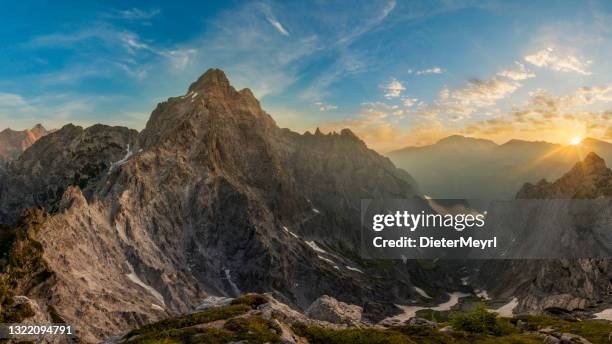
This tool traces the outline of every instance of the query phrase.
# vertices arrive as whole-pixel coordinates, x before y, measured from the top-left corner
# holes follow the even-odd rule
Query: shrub
[[[330,329],[314,326],[306,326],[294,325],[293,330],[299,335],[307,338],[309,343],[314,344],[344,344],[348,343],[355,344],[411,344],[416,343],[407,336],[395,330],[382,330],[369,328],[365,329]]]
[[[498,336],[505,335],[510,333],[514,330],[508,322],[497,318],[495,314],[489,313],[482,303],[480,306],[476,308],[469,314],[459,313],[454,314],[451,318],[451,323],[454,329],[467,332]]]

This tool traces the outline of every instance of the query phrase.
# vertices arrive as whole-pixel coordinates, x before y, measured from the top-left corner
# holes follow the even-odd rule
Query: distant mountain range
[[[594,152],[608,162],[612,161],[612,144],[607,142],[586,137],[580,144],[567,146],[538,141],[534,142],[517,140],[511,140],[501,145],[489,140],[465,137],[456,135],[445,138],[432,145],[420,147],[409,147],[390,152],[388,155],[397,166],[404,169],[416,179],[425,194],[431,197],[441,199],[447,198],[452,199],[512,199],[525,182],[536,183],[542,179],[553,180],[559,177],[577,162],[585,158],[590,152]]]
[[[7,128],[0,132],[0,166],[16,158],[24,151],[40,138],[49,132],[40,124],[36,124],[32,129],[28,129],[21,131],[17,131]]]

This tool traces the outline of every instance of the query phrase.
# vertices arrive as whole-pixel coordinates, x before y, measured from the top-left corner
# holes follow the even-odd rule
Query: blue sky
[[[223,68],[236,88],[250,87],[279,125],[301,131],[322,127],[326,131],[350,127],[371,146],[382,151],[409,145],[426,144],[453,133],[489,138],[499,142],[512,138],[568,143],[571,138],[589,136],[612,140],[610,104],[612,100],[612,8],[609,2],[557,1],[383,1],[343,2],[313,1],[218,2],[156,1],[55,2],[52,7],[43,2],[16,2],[4,4],[0,19],[0,127],[27,128],[39,122],[53,129],[69,122],[84,125],[102,123],[142,128],[156,104],[171,96],[184,94],[189,84],[210,67]]]

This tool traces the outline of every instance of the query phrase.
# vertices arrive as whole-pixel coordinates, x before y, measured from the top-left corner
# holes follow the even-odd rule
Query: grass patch
[[[245,305],[249,306],[253,309],[255,309],[260,305],[268,303],[268,299],[264,296],[259,294],[246,294],[231,301],[232,306],[233,305]]]
[[[182,329],[174,329],[162,331],[154,333],[149,333],[140,335],[129,340],[128,342],[132,344],[179,344],[188,343],[211,344],[222,344],[237,340],[237,336],[233,333],[223,329],[205,328],[186,328]]]
[[[257,344],[270,343],[280,343],[280,335],[282,332],[281,328],[275,322],[265,319],[260,316],[252,316],[254,317],[240,318],[233,318],[226,322],[223,328],[233,333],[235,333],[239,340],[245,340],[249,343]]]
[[[293,328],[297,334],[308,339],[309,343],[314,344],[343,344],[347,343],[360,344],[414,344],[415,342],[405,335],[398,331],[394,330],[362,329],[341,329],[337,330],[329,329],[313,326],[294,325]]]
[[[563,320],[548,316],[523,315],[518,317],[517,318],[527,323],[527,328],[531,330],[536,330],[549,327],[559,332],[565,332],[575,334],[581,336],[594,343],[608,343],[609,341],[608,337],[612,331],[612,323],[598,320],[590,320],[574,322]]]
[[[276,324],[258,316],[239,318],[235,318],[244,314],[269,301],[265,296],[257,294],[248,294],[232,300],[229,306],[208,309],[204,311],[177,317],[168,318],[142,327],[128,333],[124,338],[131,343],[200,343],[207,344],[226,343],[232,341],[246,340],[250,343],[275,343],[279,341],[280,328]],[[197,325],[209,323],[218,320],[228,320],[222,329],[195,327]]]
[[[124,338],[129,338],[137,336],[163,335],[166,332],[209,322],[228,319],[245,313],[252,309],[249,305],[239,304],[219,308],[209,309],[205,311],[186,315],[185,316],[169,318],[150,324],[144,326],[128,333]]]

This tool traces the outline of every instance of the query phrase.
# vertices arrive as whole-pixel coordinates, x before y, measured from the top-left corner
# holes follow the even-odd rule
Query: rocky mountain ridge
[[[36,124],[33,128],[20,131],[16,131],[9,128],[5,129],[0,132],[0,169],[7,163],[13,160],[40,138],[49,132],[40,124]]]
[[[600,307],[609,307],[612,294],[612,269],[609,259],[594,259],[589,258],[569,259],[494,261],[486,262],[481,268],[478,279],[481,288],[488,290],[491,295],[504,298],[517,298],[518,302],[514,312],[539,312],[547,310],[560,310],[564,312],[579,312]],[[612,170],[606,167],[604,160],[595,153],[590,153],[565,174],[554,182],[541,181],[534,185],[527,182],[517,194],[517,198],[526,199],[572,199],[577,200],[598,199],[609,204],[604,210],[596,215],[590,214],[589,218],[579,218],[581,212],[576,212],[577,218],[572,221],[573,226],[569,229],[575,231],[585,230],[580,227],[586,220],[590,227],[598,223],[609,222],[612,217],[611,204]],[[537,216],[554,220],[554,216],[543,213]],[[562,235],[554,235],[554,240],[562,240]],[[495,278],[490,278],[494,274]]]
[[[67,321],[82,329],[82,339],[94,341],[177,312],[186,312],[207,295],[236,295],[246,292],[273,292],[279,299],[298,308],[305,308],[321,295],[327,294],[352,303],[379,300],[406,302],[417,295],[412,286],[410,270],[419,270],[418,265],[391,264],[378,270],[357,259],[360,199],[383,197],[400,198],[413,197],[419,194],[412,178],[372,150],[348,130],[326,135],[319,133],[302,135],[278,128],[249,90],[235,91],[221,70],[210,70],[192,84],[186,95],[170,98],[157,106],[141,134],[126,129],[99,125],[85,129],[69,125],[37,142],[11,165],[1,189],[2,219],[6,222],[15,221],[23,208],[38,206],[51,214],[37,231],[37,238],[44,249],[44,259],[54,274],[54,286],[28,295],[43,309],[52,307]]]

